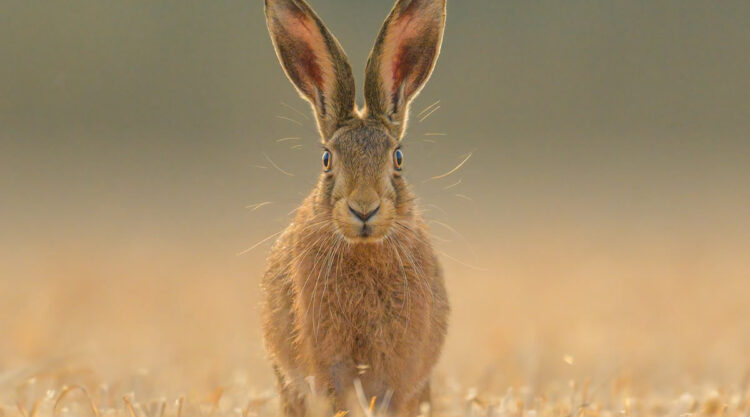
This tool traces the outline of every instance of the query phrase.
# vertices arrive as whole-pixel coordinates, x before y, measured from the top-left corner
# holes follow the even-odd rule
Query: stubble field
[[[454,311],[447,346],[433,379],[434,416],[586,417],[591,416],[747,416],[750,412],[749,374],[750,308],[747,304],[748,285],[741,268],[729,268],[706,257],[690,260],[692,271],[665,267],[654,259],[672,256],[664,248],[642,247],[619,255],[568,240],[540,264],[535,246],[507,248],[504,262],[481,268],[444,259]],[[264,355],[258,324],[258,277],[247,277],[247,270],[260,271],[266,247],[236,262],[225,262],[232,267],[216,272],[220,259],[204,258],[204,269],[197,268],[189,247],[160,251],[169,256],[154,260],[152,248],[114,248],[109,255],[91,261],[77,247],[47,252],[44,259],[17,251],[6,273],[24,274],[29,280],[3,281],[0,299],[0,416],[274,416],[279,414],[272,376]],[[723,280],[711,280],[704,274],[722,274]],[[361,405],[349,412],[366,414]]]

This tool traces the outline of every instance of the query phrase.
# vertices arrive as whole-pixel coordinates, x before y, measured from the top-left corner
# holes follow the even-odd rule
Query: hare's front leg
[[[328,398],[333,413],[349,410],[352,405],[355,398],[353,394],[354,380],[356,376],[356,368],[352,361],[337,359],[332,361],[320,361],[318,374],[315,380],[315,388],[317,396],[324,396]]]
[[[422,404],[426,403],[430,405],[428,416],[432,415],[432,408],[430,390],[430,383],[428,382],[421,391],[418,391],[413,397],[399,401],[395,406],[392,414],[396,417],[412,417],[421,416],[422,414],[420,409]]]
[[[359,407],[359,402],[356,395],[355,382],[359,378],[362,385],[365,396],[368,400],[374,397],[379,401],[383,399],[387,390],[387,385],[382,378],[374,378],[368,375],[360,376],[355,361],[348,359],[338,359],[330,362],[326,362],[320,370],[324,370],[315,378],[317,396],[326,395],[329,400],[333,413],[355,409]]]
[[[277,366],[274,366],[274,370],[277,380],[277,384],[280,396],[280,403],[282,411],[284,417],[306,417],[306,404],[304,394],[299,392],[297,388],[292,384],[288,382],[279,370]]]

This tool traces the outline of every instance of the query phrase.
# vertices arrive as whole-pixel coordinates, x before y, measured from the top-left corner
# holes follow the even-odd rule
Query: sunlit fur
[[[413,216],[413,207],[409,202],[413,197],[400,174],[395,168],[392,155],[399,146],[399,142],[393,138],[379,125],[358,120],[326,143],[326,147],[332,152],[334,164],[332,170],[320,178],[321,202],[325,208],[331,210],[333,219],[340,233],[349,241],[374,243],[380,242],[387,236],[395,221],[409,221]],[[349,207],[354,201],[372,207],[379,207],[377,214],[370,219],[365,224],[349,211]]]
[[[403,178],[394,168],[392,155],[399,143],[382,129],[360,120],[355,122],[326,144],[333,155],[333,169],[321,175],[318,184],[299,209],[293,222],[277,242],[272,250],[264,283],[266,302],[264,311],[265,337],[282,389],[298,400],[285,405],[287,415],[301,415],[305,409],[301,394],[309,391],[305,377],[313,375],[321,394],[330,395],[336,408],[345,410],[358,365],[367,365],[370,369],[361,377],[366,394],[383,399],[389,389],[394,391],[391,408],[404,415],[416,415],[419,403],[427,399],[429,374],[439,355],[447,325],[448,303],[441,272],[431,246],[424,222],[416,211],[415,200]],[[374,218],[372,237],[360,238],[361,222],[355,220],[346,206],[346,199],[360,187],[374,190],[380,198],[382,208]]]
[[[332,411],[349,410],[356,378],[360,379],[367,398],[376,397],[378,402],[390,400],[387,411],[395,416],[416,417],[421,402],[429,400],[429,377],[440,353],[446,333],[449,307],[441,270],[429,239],[427,228],[416,208],[415,198],[394,162],[393,153],[398,149],[408,113],[408,104],[428,79],[438,52],[444,23],[445,0],[399,0],[384,25],[370,59],[371,68],[391,68],[395,71],[367,71],[367,109],[361,112],[349,107],[354,93],[346,70],[348,63],[339,45],[304,0],[265,0],[269,27],[281,64],[304,98],[310,101],[318,119],[323,146],[331,153],[331,167],[323,167],[317,186],[303,202],[294,219],[272,248],[263,282],[264,297],[263,318],[265,342],[277,377],[284,415],[298,417],[307,416],[311,389],[331,403]],[[409,23],[409,33],[427,33],[431,36],[399,36]],[[404,87],[395,90],[389,74],[395,74]],[[414,53],[422,47],[431,52],[423,57]],[[383,52],[396,50],[409,52],[394,55]],[[324,86],[339,86],[329,93]],[[393,30],[401,31],[397,35],[387,35]],[[302,51],[305,59],[294,58]],[[309,81],[323,76],[319,83]]]

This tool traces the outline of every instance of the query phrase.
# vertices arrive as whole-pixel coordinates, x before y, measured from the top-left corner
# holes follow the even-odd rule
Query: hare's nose
[[[355,216],[363,222],[367,222],[369,220],[379,212],[380,208],[379,202],[369,203],[371,204],[365,204],[354,202],[350,202],[348,205],[349,211]]]

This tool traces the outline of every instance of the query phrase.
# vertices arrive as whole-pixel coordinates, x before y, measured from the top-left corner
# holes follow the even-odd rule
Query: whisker
[[[434,140],[428,139],[426,139],[421,140],[425,143],[429,143],[433,144],[438,143]]]
[[[448,230],[457,236],[465,243],[467,247],[471,252],[475,260],[479,259],[478,258],[473,246],[467,238],[457,230],[451,226],[443,222],[434,219],[429,221],[426,223],[430,224],[434,223]]]
[[[460,180],[455,183],[450,185],[449,185],[443,188],[443,190],[448,190],[457,186],[461,184],[462,183],[462,179],[458,179]]]
[[[317,326],[316,335],[319,334],[319,330],[320,324],[322,320],[322,312],[323,298],[326,294],[327,290],[327,286],[333,264],[336,256],[340,247],[341,242],[341,238],[336,234],[336,239],[332,253],[331,259],[328,263],[328,267],[324,283],[323,290],[321,293],[318,312],[318,321]],[[329,308],[329,315],[330,313],[330,306]]]
[[[343,247],[339,257],[334,275],[334,293],[335,291],[337,305],[340,311],[344,311],[343,307],[341,303],[338,280],[340,273],[341,263],[343,256],[344,249]],[[348,315],[344,314],[343,316],[347,322],[351,325],[353,323],[349,319]],[[344,243],[348,249],[349,243],[344,240]]]
[[[292,177],[295,175],[293,174],[288,172],[279,167],[279,166],[270,159],[267,154],[263,153],[263,155],[270,164],[279,171],[285,175]]]
[[[443,209],[437,205],[432,203],[430,203],[426,205],[428,206],[426,207],[431,207],[436,209],[441,212],[445,215],[449,214]]]
[[[400,268],[402,272],[404,283],[404,300],[401,307],[402,312],[410,302],[408,280],[405,269],[403,261],[399,253],[398,249],[395,245],[393,240],[390,236],[386,236],[386,241],[390,243],[390,246],[393,251],[398,259]],[[410,311],[407,311],[405,331],[408,330],[410,319]]]
[[[292,150],[300,150],[304,148],[304,146],[300,144],[296,145],[294,145],[289,148]]]
[[[314,273],[315,268],[319,262],[322,252],[317,252],[319,253],[315,254],[313,265],[305,280],[301,289],[300,288],[300,293],[304,293],[305,287],[306,289],[307,284]],[[305,314],[306,315],[308,314],[313,301],[315,296],[315,292],[313,292],[311,299]],[[324,238],[319,238],[314,244],[310,245],[311,251],[315,251],[317,244]],[[329,242],[330,238],[326,239],[325,238],[325,242]],[[315,289],[317,288],[317,280],[316,278]]]
[[[484,272],[489,271],[489,269],[483,268],[466,263],[454,257],[453,257],[442,251],[435,249],[438,253],[446,258],[466,267],[472,269],[479,271],[483,271]]]
[[[424,182],[426,182],[430,180],[437,180],[448,177],[456,172],[473,156],[473,152],[467,155],[457,166],[448,172],[444,174],[432,177],[429,179]]]
[[[280,271],[271,279],[272,281],[276,279],[283,274],[288,272],[294,267],[298,267],[300,263],[304,258],[323,237],[319,237],[315,242],[308,243],[306,247],[299,253],[295,255],[285,268]],[[310,235],[308,233],[305,237]],[[322,228],[323,226],[318,227]]]
[[[437,105],[440,104],[441,101],[439,100],[433,103],[428,106],[417,115],[418,119],[420,117]]]
[[[419,288],[423,296],[426,296],[425,286],[429,292],[434,301],[434,295],[431,288],[427,286],[426,275],[422,266],[407,248],[400,241],[394,241],[395,244],[400,247],[404,255],[412,266],[412,269],[415,273],[416,283],[419,284]],[[396,234],[406,239],[410,239],[406,234],[407,232],[419,241],[424,242],[414,231],[402,224],[402,228],[406,231],[402,232],[396,231]]]
[[[274,203],[270,201],[266,201],[268,202],[265,202],[254,204],[247,206],[246,205],[246,209],[251,209],[252,213],[253,212],[265,206],[273,204]]]
[[[419,275],[417,276],[424,277],[424,272],[422,268],[407,248],[400,242],[396,241],[395,243],[401,248],[405,256],[412,266],[413,270]],[[400,232],[401,236],[405,236],[404,232]]]
[[[314,274],[315,268],[317,265],[323,252],[319,251],[315,257],[315,261],[300,291],[300,292],[304,292],[306,286],[309,281],[310,277]],[[324,235],[319,238],[312,246],[318,246],[322,239],[322,246],[326,246],[330,242],[332,238],[331,236],[326,236]],[[309,305],[307,310],[309,313]],[[313,296],[314,299],[314,293]]]
[[[281,138],[276,140],[277,143],[287,142],[288,141],[301,140],[301,138],[299,137],[284,137],[286,138]]]
[[[307,224],[304,228],[300,230],[300,233],[305,231],[313,227],[318,226],[322,226],[320,227],[321,229],[323,225],[326,225],[330,223],[330,219],[325,218],[327,219],[318,220],[312,223]],[[315,220],[317,219],[312,219]]]
[[[424,136],[447,136],[447,133],[425,133]]]
[[[259,169],[268,169],[268,167],[260,165],[252,165],[252,167]]]
[[[315,280],[312,295],[305,314],[307,316],[310,312],[310,308],[313,307],[312,314],[313,323],[315,320],[315,314],[314,303],[317,292],[318,285],[325,264],[327,263],[330,256],[334,248],[331,245],[331,249],[328,250],[322,264],[323,267],[319,270]],[[317,344],[318,338],[317,330],[315,326],[313,326],[313,331],[316,344]],[[329,246],[329,242],[336,236],[329,236],[326,242],[323,246]],[[315,271],[315,264],[311,272],[314,273]]]
[[[281,235],[284,231],[285,230],[283,230],[265,238],[259,242],[247,249],[237,254],[237,256],[240,256],[248,253],[264,243],[272,239],[277,236]]]
[[[288,211],[287,216],[289,216],[300,210],[300,207],[297,207],[295,208],[289,212]]]
[[[463,194],[455,194],[456,197],[464,199],[468,201],[474,202],[474,200],[470,197]]]
[[[424,122],[424,121],[441,108],[441,106],[437,106],[432,110],[420,119],[419,120],[420,123]]]
[[[302,126],[304,125],[300,122],[296,120],[285,116],[277,115],[276,118],[288,121],[295,124]]]
[[[303,117],[304,119],[309,120],[309,117],[303,112],[288,104],[284,102],[281,102],[281,105],[293,111]]]
[[[459,232],[454,228],[446,223],[436,220],[435,219],[427,221],[428,225],[433,223],[443,227],[444,228],[457,235],[463,239],[466,240],[460,232]]]
[[[412,238],[415,239],[420,242],[425,244],[429,244],[430,243],[425,240],[424,240],[422,236],[419,235],[409,227],[406,225],[401,223],[401,222],[395,221],[394,225],[399,227],[406,232],[410,233]]]
[[[444,238],[438,235],[432,234],[430,234],[430,237],[435,240],[441,243],[448,243],[452,242],[452,240]]]

